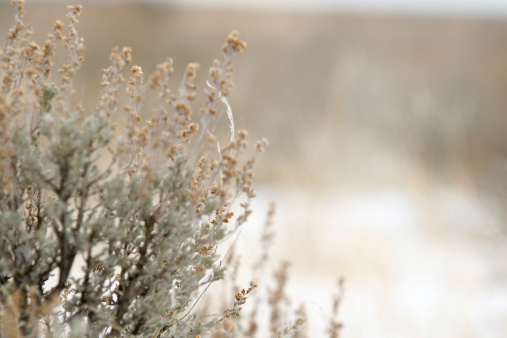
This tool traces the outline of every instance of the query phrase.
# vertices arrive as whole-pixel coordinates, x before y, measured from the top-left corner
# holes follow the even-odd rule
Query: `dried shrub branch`
[[[42,47],[32,40],[30,26],[23,22],[24,0],[11,0],[16,10],[14,24],[8,33],[6,46],[0,54],[0,332],[9,337],[62,336],[113,337],[190,337],[221,332],[240,334],[232,318],[241,316],[242,307],[257,285],[252,281],[249,288],[236,293],[232,306],[215,315],[200,315],[199,302],[210,285],[224,278],[227,265],[217,251],[227,238],[237,234],[252,212],[249,201],[256,196],[252,187],[253,169],[257,157],[268,143],[262,139],[249,151],[246,131],[236,130],[227,98],[232,88],[233,57],[247,48],[238,33],[232,31],[222,49],[222,59],[213,61],[210,68],[206,98],[196,118],[194,110],[198,89],[195,81],[200,65],[189,63],[177,92],[173,93],[168,84],[173,72],[173,60],[167,58],[146,80],[141,66],[132,65],[126,84],[124,70],[133,62],[129,47],[112,48],[109,67],[104,70],[95,108],[91,113],[73,104],[74,80],[84,59],[84,43],[76,27],[82,6],[68,6],[67,24],[56,22]],[[284,268],[278,276],[279,288],[272,295],[272,332],[293,333],[303,323],[303,311],[293,325],[279,330],[275,325],[282,325],[279,304],[286,277]],[[231,132],[230,141],[221,148],[213,132],[223,114],[228,118]],[[52,58],[59,42],[65,47],[66,61],[55,75]],[[158,106],[145,108],[142,104],[147,90],[158,92]],[[238,214],[234,216],[233,203],[242,196],[246,197]],[[125,123],[119,126],[111,122],[119,113]],[[123,96],[127,103],[121,112],[118,106]],[[271,234],[267,231],[262,241],[269,243]],[[71,273],[78,266],[79,274]]]

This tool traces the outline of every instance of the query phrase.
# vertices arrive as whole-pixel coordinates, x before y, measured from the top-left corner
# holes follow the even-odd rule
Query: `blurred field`
[[[345,275],[348,289],[342,312],[345,323],[344,337],[500,337],[507,332],[507,244],[505,240],[507,189],[507,19],[440,18],[336,14],[318,15],[270,12],[203,11],[149,5],[86,5],[78,27],[87,47],[77,101],[93,108],[103,68],[107,67],[109,49],[117,44],[133,47],[134,61],[148,74],[169,56],[175,58],[175,86],[188,62],[201,63],[200,85],[204,84],[207,67],[218,54],[227,33],[237,28],[249,47],[236,61],[236,88],[230,98],[237,128],[249,129],[251,140],[266,136],[272,144],[258,163],[259,200],[251,232],[257,233],[265,206],[272,199],[280,205],[277,258],[292,258],[295,288],[301,298],[314,297],[314,304],[331,303],[325,295],[331,293],[335,277]],[[64,4],[28,2],[26,20],[32,24],[41,43],[55,20],[65,16]],[[0,32],[6,32],[12,21],[12,7],[0,1]],[[322,322],[316,304],[310,312],[321,326]]]
[[[249,12],[212,12],[143,5],[100,5],[87,3],[79,25],[80,33],[85,39],[87,50],[82,76],[82,102],[91,108],[97,95],[97,87],[111,47],[127,45],[134,49],[134,62],[142,66],[147,75],[170,55],[176,61],[176,85],[186,64],[195,61],[202,65],[201,84],[205,81],[206,68],[217,55],[225,37],[232,29],[238,29],[249,45],[247,52],[236,59],[238,89],[231,96],[237,127],[249,129],[254,138],[264,136],[270,138],[271,146],[258,170],[261,180],[275,183],[315,185],[342,184],[352,185],[387,184],[405,184],[415,168],[418,180],[458,181],[484,189],[493,176],[503,174],[502,160],[507,154],[507,95],[507,21],[478,19],[371,16],[356,16],[340,14],[319,15]],[[64,17],[65,4],[28,2],[27,16],[41,42],[55,20]],[[8,3],[0,2],[0,29],[5,31],[12,21],[12,9]]]
[[[505,318],[507,314],[507,241],[498,230],[502,222],[491,206],[462,190],[442,188],[432,189],[431,194],[403,189],[374,189],[362,192],[346,190],[311,191],[295,188],[282,190],[265,187],[259,190],[259,198],[255,205],[257,213],[251,228],[245,229],[241,246],[244,250],[243,261],[248,261],[255,248],[252,238],[260,231],[257,227],[269,200],[276,200],[278,207],[276,222],[279,226],[274,247],[274,269],[280,265],[275,258],[291,259],[289,293],[294,296],[293,306],[304,301],[307,305],[313,337],[326,337],[321,333],[325,326],[325,316],[331,304],[337,276],[345,276],[345,296],[340,313],[344,324],[343,337],[454,337],[458,338],[487,337],[503,337],[507,329]]]

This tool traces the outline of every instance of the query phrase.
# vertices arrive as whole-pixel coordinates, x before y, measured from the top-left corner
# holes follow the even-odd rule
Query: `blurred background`
[[[201,63],[200,83],[203,87],[211,60],[220,55],[220,48],[229,32],[236,28],[248,45],[246,52],[235,59],[237,88],[229,96],[237,129],[248,129],[251,141],[266,136],[271,144],[257,163],[255,212],[240,241],[245,262],[256,260],[260,246],[248,239],[260,233],[269,201],[277,202],[275,245],[272,252],[273,268],[285,259],[292,261],[289,288],[295,303],[306,301],[312,337],[322,337],[337,278],[345,277],[346,290],[339,316],[344,323],[343,337],[505,337],[507,330],[507,93],[507,2],[498,0],[438,1],[365,0],[229,1],[224,0],[82,1],[84,9],[78,28],[87,48],[76,97],[86,108],[94,107],[103,68],[107,67],[111,46],[132,46],[134,61],[148,74],[169,56],[175,58],[175,86],[189,61]],[[27,1],[26,16],[35,31],[35,40],[42,43],[55,20],[64,18],[68,1],[32,1]],[[13,22],[13,8],[8,1],[0,0],[0,42],[4,45],[6,32]]]

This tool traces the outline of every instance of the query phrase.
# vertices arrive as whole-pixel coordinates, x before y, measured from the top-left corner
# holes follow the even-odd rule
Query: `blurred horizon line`
[[[231,10],[246,11],[244,10],[296,13],[321,14],[384,15],[435,17],[464,17],[479,18],[483,17],[490,18],[507,18],[507,1],[503,2],[499,0],[464,0],[460,1],[450,0],[414,0],[410,1],[400,0],[294,0],[258,0],[254,1],[244,0],[240,2],[233,0],[114,0],[33,0],[26,2],[30,4],[50,3],[115,5],[124,4],[140,4],[163,5],[181,8],[212,10]],[[0,2],[10,2],[10,0],[0,0]]]

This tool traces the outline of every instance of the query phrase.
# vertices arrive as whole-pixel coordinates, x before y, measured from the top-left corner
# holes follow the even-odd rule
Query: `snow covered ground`
[[[276,238],[271,265],[274,269],[283,258],[291,261],[289,289],[296,303],[306,301],[313,337],[326,336],[320,333],[325,327],[325,315],[330,307],[338,277],[345,277],[345,296],[341,309],[341,319],[344,323],[343,337],[504,337],[507,329],[507,239],[501,231],[502,221],[491,206],[470,192],[456,188],[430,188],[423,191],[411,190],[313,191],[260,187],[254,206],[254,215],[244,229],[240,242],[244,258],[259,248],[252,239],[260,233],[265,212],[270,201],[277,202]]]

